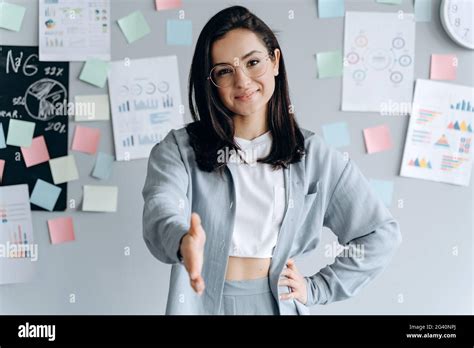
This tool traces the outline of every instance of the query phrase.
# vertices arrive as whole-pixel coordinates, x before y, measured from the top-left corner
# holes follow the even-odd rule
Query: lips
[[[255,93],[259,91],[259,89],[256,90],[247,92],[241,95],[234,97],[237,99],[242,100],[246,100],[251,98]]]

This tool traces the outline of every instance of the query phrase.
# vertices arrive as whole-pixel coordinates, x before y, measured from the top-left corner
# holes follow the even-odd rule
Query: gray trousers
[[[270,288],[269,277],[247,280],[226,280],[224,286],[220,314],[225,315],[279,315],[279,311],[278,306]]]

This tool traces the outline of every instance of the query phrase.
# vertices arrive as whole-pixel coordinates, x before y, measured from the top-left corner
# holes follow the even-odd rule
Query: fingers
[[[192,235],[196,235],[198,231],[199,227],[201,227],[201,221],[200,216],[196,213],[192,213],[191,216],[191,220],[189,233]]]
[[[288,278],[282,278],[281,280],[280,278],[279,284],[280,286],[284,286],[285,285],[291,287],[292,289],[296,289],[297,288],[299,284],[296,280]]]
[[[290,268],[286,268],[288,269],[284,269],[281,273],[281,275],[285,276],[292,279],[297,279],[298,277],[298,272]]]
[[[280,300],[284,300],[282,301],[292,299],[294,298],[294,293],[285,293],[281,295],[280,296]]]
[[[200,275],[195,279],[191,279],[191,286],[195,292],[199,294],[200,295],[202,294],[205,288],[205,284],[203,279]]]

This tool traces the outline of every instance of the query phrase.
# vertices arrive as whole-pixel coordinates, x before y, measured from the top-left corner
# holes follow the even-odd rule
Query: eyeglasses
[[[243,67],[238,64],[234,66],[230,64],[220,64],[215,66],[211,69],[209,77],[207,79],[211,81],[215,86],[219,88],[223,88],[228,87],[234,84],[236,72],[237,67],[241,68],[245,75],[251,78],[256,78],[261,76],[265,74],[267,70],[268,66],[268,61],[271,54],[264,55],[255,55],[248,59],[243,66]]]

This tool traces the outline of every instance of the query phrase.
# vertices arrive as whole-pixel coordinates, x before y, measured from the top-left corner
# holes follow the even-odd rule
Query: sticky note
[[[376,2],[381,3],[394,5],[398,5],[402,3],[402,0],[376,0]]]
[[[76,125],[72,146],[72,150],[78,151],[90,154],[95,154],[100,141],[100,129],[96,128],[87,127]]]
[[[52,219],[47,221],[49,230],[50,238],[52,244],[58,244],[70,241],[74,241],[75,237],[72,217],[59,217],[61,218]]]
[[[328,18],[343,17],[345,12],[345,7],[344,0],[319,0],[318,3],[318,10],[319,18]]]
[[[7,141],[7,145],[22,147],[28,147],[31,145],[34,132],[35,128],[35,123],[31,122],[13,119],[10,119],[8,131]]]
[[[393,193],[394,189],[394,183],[391,181],[381,180],[371,179],[370,178],[369,183],[374,190],[384,203],[387,207],[390,207],[392,200]]]
[[[3,125],[4,124],[0,123],[0,149],[6,148],[5,136],[4,134]]]
[[[1,184],[3,179],[3,175],[5,164],[5,160],[1,160],[0,158],[0,182]]]
[[[346,122],[338,122],[336,123],[327,124],[322,126],[324,139],[330,145],[336,147],[342,147],[350,145],[350,137],[348,127]]]
[[[415,0],[414,6],[415,20],[418,22],[427,22],[431,21],[432,7],[432,0]]]
[[[95,166],[93,171],[92,176],[97,178],[100,179],[108,179],[110,176],[114,160],[114,156],[101,152],[100,151],[97,155]]]
[[[114,212],[117,210],[118,186],[106,186],[88,185],[84,185],[83,204],[82,211],[109,212]]]
[[[84,65],[79,78],[83,81],[91,84],[98,87],[103,88],[105,85],[107,78],[109,66],[108,62],[103,61],[98,59],[91,59],[86,61]]]
[[[366,148],[368,153],[374,153],[383,151],[391,149],[393,145],[389,128],[385,125],[380,125],[380,126],[368,128],[364,129],[363,132],[365,140]]]
[[[118,23],[120,27],[128,42],[128,43],[132,43],[142,38],[151,32],[150,28],[143,14],[139,11],[135,11],[127,16],[120,19]]]
[[[327,52],[322,52],[317,54],[318,78],[324,78],[341,76],[343,69],[343,60],[342,55],[340,51],[331,51]]]
[[[456,55],[441,55],[433,54],[431,57],[431,66],[430,79],[435,80],[456,80],[456,74],[458,62]]]
[[[17,5],[4,2],[0,2],[0,28],[4,28],[9,30],[18,32],[21,28],[21,27],[26,10],[26,8],[22,6]]]
[[[50,211],[53,211],[55,205],[62,189],[59,187],[53,185],[40,179],[38,179],[34,187],[30,198],[30,202],[40,207]]]
[[[181,0],[155,0],[156,9],[159,11],[173,9],[182,7]]]
[[[76,163],[73,155],[66,156],[60,157],[50,160],[49,162],[54,184],[59,184],[70,181],[77,180],[79,176],[78,173]]]
[[[192,45],[192,20],[167,20],[167,45],[185,45],[189,46]]]
[[[110,120],[110,114],[109,99],[108,95],[85,95],[81,96],[75,96],[75,122],[91,121],[95,121]]]
[[[35,165],[49,161],[50,159],[49,153],[47,147],[44,136],[40,136],[33,139],[30,147],[24,148],[26,147],[21,147],[21,151],[27,168]]]

